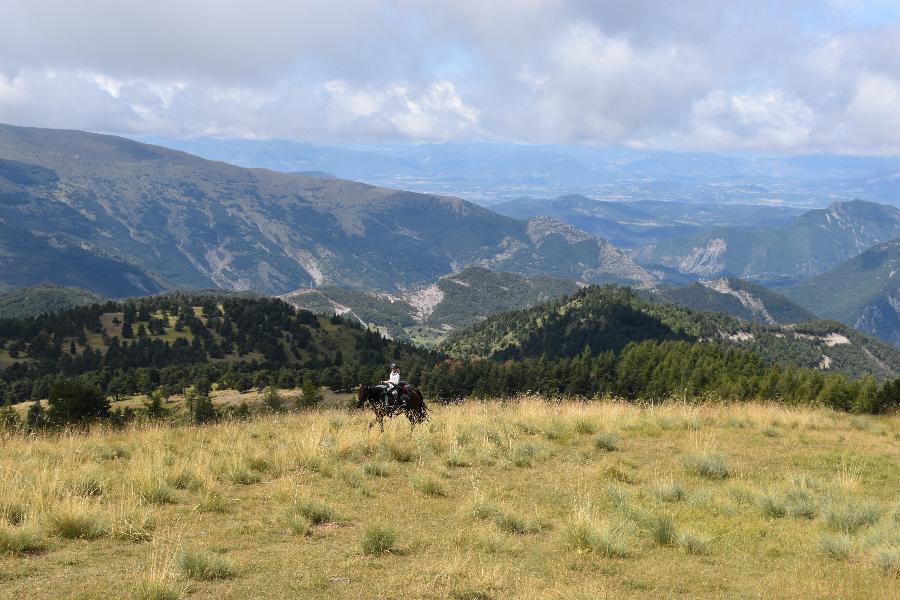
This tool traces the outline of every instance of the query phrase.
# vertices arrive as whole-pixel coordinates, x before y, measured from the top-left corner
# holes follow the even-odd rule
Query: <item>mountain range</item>
[[[724,276],[734,276],[761,282],[786,283],[817,275],[862,252],[874,245],[900,236],[900,209],[886,205],[855,200],[847,202],[837,202],[824,209],[811,210],[796,217],[792,223],[779,227],[720,227],[699,235],[669,239],[645,246],[634,253],[635,260],[644,265],[659,264],[682,273],[708,278]]]
[[[296,307],[318,313],[333,313],[353,318],[366,325],[375,327],[391,337],[431,345],[444,339],[450,332],[466,327],[497,313],[528,307],[550,299],[577,291],[579,287],[574,281],[537,276],[531,277],[474,267],[442,277],[428,286],[405,293],[388,293],[328,287],[301,289],[282,296],[283,299]]]
[[[646,296],[657,301],[670,303],[685,307],[695,312],[716,312],[728,314],[744,320],[770,324],[789,324],[817,320],[816,314],[774,290],[738,278],[721,278],[713,280],[702,281],[679,287],[663,287],[646,292]]]
[[[900,346],[900,238],[873,247],[826,272],[802,282],[778,290],[788,297],[824,317],[839,320],[896,346]]]
[[[367,183],[422,192],[457,195],[487,206],[525,196],[549,198],[575,193],[607,200],[659,200],[692,204],[770,204],[774,202],[805,208],[822,207],[822,199],[845,200],[860,198],[892,203],[900,196],[900,159],[893,157],[832,156],[826,155],[786,156],[744,156],[694,152],[555,145],[515,144],[488,142],[466,143],[455,142],[420,144],[373,144],[333,146],[285,140],[252,140],[205,138],[181,139],[150,137],[141,139],[212,159],[248,167],[260,167],[287,172],[322,172]]]
[[[761,204],[693,204],[650,200],[640,201],[604,201],[573,194],[552,199],[534,198],[519,198],[492,205],[492,210],[515,218],[526,219],[538,216],[549,216],[604,238],[621,248],[634,248],[672,238],[699,234],[717,227],[776,227],[788,224],[803,211],[793,207]]]
[[[503,216],[461,199],[393,190],[329,177],[297,175],[239,167],[113,136],[2,125],[0,129],[0,286],[9,289],[45,282],[82,287],[111,298],[147,294],[173,288],[218,288],[281,294],[303,287],[330,285],[388,291],[410,290],[471,265],[532,275],[548,275],[591,282],[617,282],[649,286],[654,278],[608,242],[550,218],[519,220]]]
[[[870,374],[880,378],[895,377],[900,373],[900,351],[836,321],[817,321],[788,325],[771,325],[744,321],[724,314],[697,313],[682,307],[650,301],[632,290],[611,286],[590,286],[576,293],[522,310],[495,315],[467,329],[451,334],[440,348],[451,355],[462,358],[473,356],[497,360],[535,358],[545,355],[549,358],[578,356],[587,346],[594,352],[622,350],[629,343],[647,340],[700,340],[715,341],[754,352],[769,363],[843,372],[855,376]]]

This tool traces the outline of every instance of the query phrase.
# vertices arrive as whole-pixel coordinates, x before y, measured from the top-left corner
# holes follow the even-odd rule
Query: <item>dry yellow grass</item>
[[[623,598],[900,598],[900,417],[866,417],[765,405],[723,406],[664,405],[646,409],[619,403],[547,403],[527,397],[517,402],[433,407],[431,421],[411,432],[405,420],[392,421],[384,435],[367,429],[368,414],[326,410],[195,428],[139,425],[119,432],[98,428],[86,434],[0,437],[0,598]],[[726,475],[704,476],[704,460],[724,461]]]

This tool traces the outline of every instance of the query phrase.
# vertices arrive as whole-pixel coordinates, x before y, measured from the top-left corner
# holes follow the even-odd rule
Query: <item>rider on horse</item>
[[[401,381],[399,368],[396,363],[391,363],[391,372],[387,381],[383,383],[387,385],[387,393],[385,396],[385,408],[389,410],[389,398],[393,396],[394,403],[397,404],[400,390]],[[405,404],[405,400],[400,397],[400,407],[402,408]]]

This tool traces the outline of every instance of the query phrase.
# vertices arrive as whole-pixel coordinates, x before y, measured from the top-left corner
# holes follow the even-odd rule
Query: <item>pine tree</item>
[[[277,387],[272,384],[265,389],[263,396],[263,405],[269,410],[273,412],[280,412],[284,410],[284,401]]]
[[[313,381],[311,377],[307,376],[304,381],[301,391],[302,395],[297,399],[298,408],[310,408],[315,406],[321,401],[322,397],[318,387]]]
[[[43,408],[40,403],[40,401],[34,401],[31,406],[30,406],[26,416],[26,426],[29,431],[33,431],[41,428],[45,425],[45,420]]]

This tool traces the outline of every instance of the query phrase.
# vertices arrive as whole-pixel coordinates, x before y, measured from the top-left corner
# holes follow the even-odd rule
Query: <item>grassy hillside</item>
[[[50,313],[59,312],[69,308],[105,302],[104,298],[87,290],[78,288],[58,286],[50,284],[41,284],[35,286],[13,290],[0,295],[0,319],[17,318],[33,316],[43,313]]]
[[[110,297],[144,295],[170,288],[220,288],[278,294],[304,287],[326,285],[395,291],[419,286],[460,268],[475,265],[528,274],[552,274],[586,281],[648,283],[653,277],[608,243],[555,221],[511,219],[457,198],[397,191],[344,180],[242,168],[112,136],[79,132],[0,125],[0,283],[19,288],[43,281],[84,287]]]
[[[546,356],[550,358],[578,356],[587,345],[594,352],[619,351],[629,343],[645,340],[717,340],[754,352],[771,364],[790,365],[839,371],[855,376],[870,374],[880,378],[896,376],[900,371],[900,351],[835,321],[814,321],[792,326],[769,325],[744,321],[722,314],[696,313],[680,306],[660,304],[644,299],[631,289],[608,286],[591,286],[575,294],[526,309],[497,315],[449,337],[441,348],[453,356],[504,359]]]
[[[897,302],[900,297],[900,286],[896,275],[900,268],[900,238],[874,247],[827,272],[803,282],[781,289],[785,295],[825,317],[840,320],[896,346],[900,346],[900,319]]]
[[[634,255],[643,264],[658,264],[703,277],[729,275],[760,281],[782,282],[795,281],[821,273],[862,252],[871,246],[900,236],[900,208],[856,200],[849,202],[837,202],[824,209],[813,210],[798,216],[794,222],[786,226],[761,228],[723,227],[695,236],[676,238],[646,246]]]
[[[431,285],[401,294],[392,294],[328,287],[299,290],[282,296],[284,300],[299,308],[326,314],[334,313],[355,318],[366,324],[376,326],[395,338],[414,341],[427,345],[442,341],[449,332],[465,327],[498,313],[530,306],[577,290],[578,286],[574,281],[542,277],[527,277],[512,273],[504,273],[473,267],[441,278]]]
[[[780,323],[784,324],[808,321],[816,319],[816,314],[770,289],[736,278],[723,278],[716,280],[695,283],[682,287],[661,288],[648,295],[660,301],[680,305],[696,312],[719,312],[728,314],[745,320],[771,324]]]
[[[0,587],[11,598],[338,598],[661,598],[890,598],[900,572],[900,459],[900,422],[897,417],[876,418],[764,405],[640,407],[615,403],[551,403],[526,401],[433,407],[432,422],[411,432],[405,422],[394,422],[383,435],[366,429],[367,415],[332,410],[202,427],[139,426],[77,434],[0,437]]]

